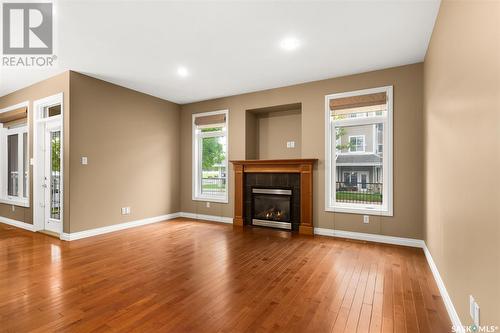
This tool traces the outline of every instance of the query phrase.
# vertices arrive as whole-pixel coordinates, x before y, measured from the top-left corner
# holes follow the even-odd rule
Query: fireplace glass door
[[[287,229],[291,229],[291,201],[292,191],[288,189],[261,189],[255,188],[252,190],[253,208],[253,213],[252,224],[257,225]]]

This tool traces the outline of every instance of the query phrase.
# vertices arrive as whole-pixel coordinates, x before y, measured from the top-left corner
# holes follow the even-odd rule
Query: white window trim
[[[228,203],[229,179],[229,171],[228,167],[229,155],[229,110],[222,110],[200,113],[196,113],[192,115],[192,201],[199,201],[223,203]],[[201,195],[201,170],[200,165],[201,153],[198,148],[199,142],[196,132],[195,118],[199,117],[208,116],[219,114],[224,114],[226,121],[225,131],[224,132],[226,140],[226,158],[224,163],[226,171],[226,182],[224,195],[219,196]],[[220,132],[216,133],[208,133],[202,137],[219,136]]]
[[[349,146],[350,144],[351,142],[351,138],[363,138],[363,141],[362,150],[351,151],[351,146],[350,146],[349,147],[349,153],[365,153],[366,151],[366,136],[364,135],[352,135],[354,136],[349,136],[348,138]],[[357,139],[356,142],[357,143]],[[357,144],[356,145],[357,148]]]
[[[348,213],[372,215],[393,216],[393,86],[384,86],[375,88],[325,95],[325,173],[325,211]],[[335,140],[332,136],[335,131],[335,124],[330,121],[330,112],[329,103],[330,99],[384,92],[387,94],[387,117],[374,116],[369,118],[347,118],[334,122],[343,126],[364,125],[374,124],[384,122],[384,163],[383,178],[384,180],[383,193],[384,202],[382,206],[365,204],[341,203],[336,202],[335,189],[332,182],[336,180],[336,155],[332,150],[335,144]]]
[[[19,186],[20,190],[18,196],[9,196],[7,190],[8,184],[7,167],[6,163],[7,159],[7,135],[25,133],[27,133],[27,148],[29,153],[30,147],[29,122],[28,124],[10,129],[4,128],[0,123],[0,161],[6,161],[1,163],[0,164],[0,171],[1,175],[0,180],[0,203],[23,207],[29,207],[30,197],[30,164],[29,162],[30,158],[28,152],[28,174],[26,187],[27,193],[27,198],[23,197],[23,183],[24,174],[20,181]],[[29,115],[29,101],[25,101],[0,110],[0,113],[2,113],[25,107],[27,108]],[[23,165],[23,157],[18,153],[18,166],[22,171]],[[18,143],[18,152],[22,151],[23,145],[23,135],[19,135],[21,139]]]

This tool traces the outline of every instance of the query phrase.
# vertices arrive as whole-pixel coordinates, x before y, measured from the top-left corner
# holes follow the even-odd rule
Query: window
[[[329,95],[325,97],[326,142],[326,199],[325,206],[326,211],[366,214],[392,215],[392,86],[378,88]]]
[[[28,194],[29,192],[29,174],[28,141],[28,130],[26,124],[19,124],[9,125],[9,123],[5,123],[0,127],[1,163],[0,170],[3,170],[0,180],[0,202],[24,206],[29,206]]]
[[[228,111],[224,110],[197,114],[193,114],[193,200],[197,200],[228,203],[228,162],[227,158],[228,136]]]
[[[349,146],[350,152],[364,152],[365,150],[365,136],[363,135],[359,135],[355,136],[349,136]]]

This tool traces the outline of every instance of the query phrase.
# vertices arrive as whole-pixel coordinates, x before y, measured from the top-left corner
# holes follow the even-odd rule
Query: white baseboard
[[[224,223],[232,224],[233,222],[233,218],[221,216],[208,215],[202,214],[198,214],[185,212],[181,212],[180,215],[181,217],[194,219],[210,221]]]
[[[71,233],[62,233],[60,237],[61,240],[71,241],[103,234],[126,229],[169,220],[180,217],[226,223],[232,223],[234,219],[226,217],[208,215],[180,212],[170,214],[134,221],[93,229]]]
[[[352,239],[391,244],[422,248],[423,248],[425,244],[423,240],[408,238],[397,237],[382,235],[363,233],[331,229],[321,228],[314,228],[314,234],[319,235]]]
[[[0,223],[8,224],[9,225],[20,228],[30,231],[35,231],[35,226],[32,224],[27,223],[15,220],[0,216]]]
[[[98,228],[72,233],[62,233],[59,239],[69,241],[95,236],[112,232],[131,228],[164,221],[169,220],[180,217],[180,213],[171,213],[173,214],[168,214],[139,220]]]
[[[444,282],[441,277],[436,265],[432,257],[430,252],[425,243],[423,248],[427,261],[437,285],[446,308],[454,329],[454,332],[465,332],[465,329],[462,325],[459,317],[454,306],[445,286]]]

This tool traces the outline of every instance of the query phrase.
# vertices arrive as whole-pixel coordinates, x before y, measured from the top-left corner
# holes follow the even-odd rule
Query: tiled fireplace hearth
[[[251,225],[266,226],[297,231],[302,234],[313,234],[312,212],[313,206],[312,196],[313,176],[313,166],[317,159],[289,159],[285,160],[248,160],[232,161],[235,173],[235,201],[234,224],[240,226]]]

